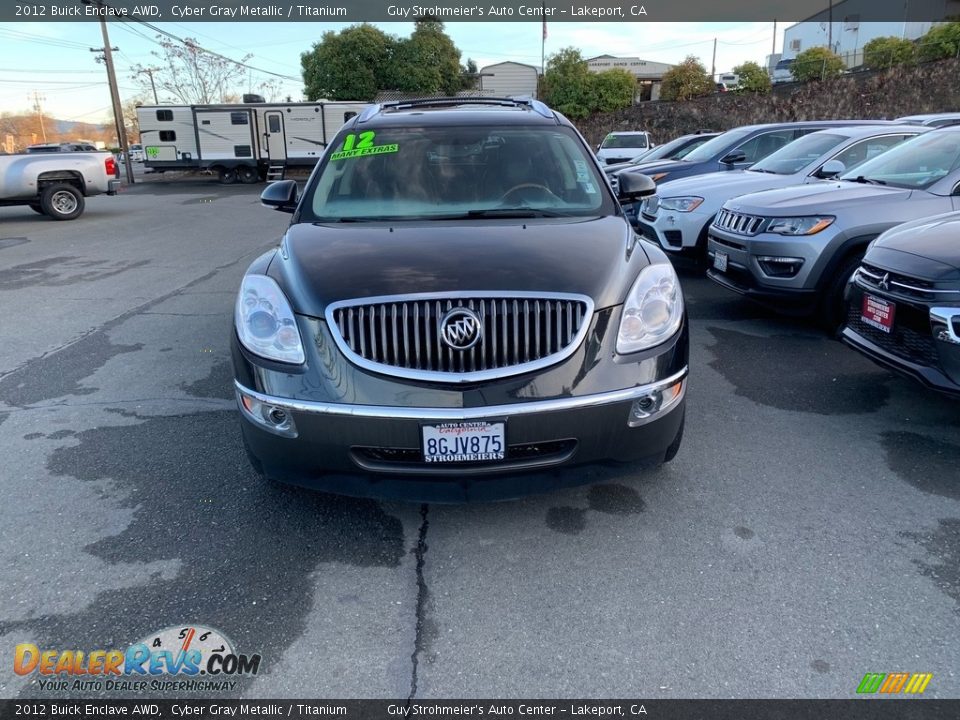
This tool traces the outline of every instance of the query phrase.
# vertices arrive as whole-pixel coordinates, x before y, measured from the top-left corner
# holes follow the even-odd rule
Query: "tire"
[[[84,209],[84,198],[81,192],[75,186],[63,183],[46,186],[42,191],[40,206],[44,214],[58,221],[75,219],[81,215]]]
[[[33,211],[39,214],[44,215],[44,211],[39,203],[30,203],[29,206]]]
[[[225,168],[220,170],[219,175],[220,184],[229,185],[236,183],[238,179],[237,173],[235,169],[227,169]]]
[[[824,288],[817,310],[817,322],[829,333],[834,334],[838,331],[845,317],[843,298],[844,289],[850,277],[859,265],[863,257],[862,253],[858,252],[844,259]]]
[[[242,166],[236,169],[237,176],[241,183],[246,184],[256,184],[260,179],[258,170],[256,167],[246,166]]]
[[[685,424],[685,413],[680,425],[680,426],[674,439],[666,451],[663,462],[668,463],[674,459],[678,453],[682,441]]]

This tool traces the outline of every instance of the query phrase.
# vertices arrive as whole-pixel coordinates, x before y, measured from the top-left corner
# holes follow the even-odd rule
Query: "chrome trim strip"
[[[467,291],[420,293],[360,298],[332,303],[325,309],[325,319],[331,334],[338,348],[350,362],[368,371],[393,377],[431,382],[443,382],[461,384],[498,379],[535,371],[554,365],[570,357],[582,344],[588,332],[595,307],[592,298],[585,295],[566,293],[519,291]],[[366,359],[353,351],[344,339],[334,318],[334,313],[341,308],[400,302],[414,302],[426,300],[457,300],[471,298],[496,298],[512,300],[523,299],[574,301],[586,305],[584,320],[574,339],[566,348],[540,359],[487,370],[461,372],[442,372],[405,368]],[[519,337],[514,334],[514,351],[519,353]]]
[[[915,286],[889,279],[888,284],[891,289],[895,287],[915,292],[934,295],[943,294],[960,294],[960,290],[947,289],[925,288]],[[871,288],[875,287],[881,291],[886,290],[878,285],[884,276],[876,274],[859,267],[855,272],[855,279],[868,278],[866,282],[866,286]]]
[[[940,341],[960,345],[960,337],[955,330],[953,326],[953,320],[960,317],[960,308],[954,307],[932,307],[929,311],[930,320],[945,323],[946,329],[934,337]]]
[[[435,408],[367,405],[357,405],[300,400],[276,397],[250,390],[235,380],[236,390],[266,404],[302,413],[341,416],[388,419],[461,421],[498,417],[510,417],[548,412],[594,407],[633,400],[674,384],[684,379],[688,373],[688,367],[684,367],[681,371],[663,380],[636,387],[582,396],[470,408]]]

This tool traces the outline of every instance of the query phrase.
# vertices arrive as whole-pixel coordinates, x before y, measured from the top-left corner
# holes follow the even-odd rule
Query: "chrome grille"
[[[858,268],[857,278],[863,287],[874,288],[882,292],[887,291],[896,293],[900,295],[924,299],[933,298],[940,295],[958,295],[960,291],[937,289],[933,282],[885,270],[877,266],[865,262]]]
[[[592,299],[579,295],[544,295],[524,292],[506,293],[471,292],[458,294],[427,294],[366,298],[332,304],[327,311],[327,322],[336,343],[349,359],[364,368],[401,377],[458,382],[475,381],[525,372],[556,363],[573,353],[585,336],[593,310]],[[447,312],[458,307],[472,309],[480,319],[482,335],[478,343],[465,350],[453,349],[440,339],[440,323]]]
[[[749,236],[753,236],[759,233],[764,223],[765,218],[725,210],[721,210],[716,217],[714,224],[715,227],[732,233]]]

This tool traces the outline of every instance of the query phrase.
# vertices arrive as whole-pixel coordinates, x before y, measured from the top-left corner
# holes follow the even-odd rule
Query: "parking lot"
[[[222,630],[244,652],[263,654],[260,674],[224,694],[254,697],[852,697],[865,672],[933,672],[925,696],[960,697],[960,407],[872,364],[804,321],[778,318],[686,270],[682,276],[691,323],[691,360],[686,432],[678,458],[657,471],[620,466],[583,469],[590,486],[496,504],[420,506],[336,497],[262,483],[249,467],[241,446],[228,347],[236,287],[248,263],[279,240],[289,216],[259,207],[257,187],[188,181],[139,183],[118,197],[92,197],[82,218],[59,224],[23,208],[0,208],[0,446],[3,450],[0,586],[0,647],[26,642],[58,649],[122,647],[165,627],[192,622]],[[44,697],[52,693],[13,673],[7,662],[0,671],[0,696]]]

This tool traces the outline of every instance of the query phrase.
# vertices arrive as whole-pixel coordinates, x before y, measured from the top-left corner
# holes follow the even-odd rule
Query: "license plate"
[[[713,268],[720,272],[726,272],[728,267],[728,256],[725,252],[716,251],[713,260]]]
[[[497,423],[483,422],[457,422],[422,426],[422,444],[424,461],[428,463],[445,463],[491,461],[500,461],[505,459],[505,425],[502,421]]]
[[[884,299],[873,296],[868,294],[864,294],[862,303],[861,316],[861,320],[868,325],[887,333],[891,333],[893,325],[895,313],[895,304]]]

